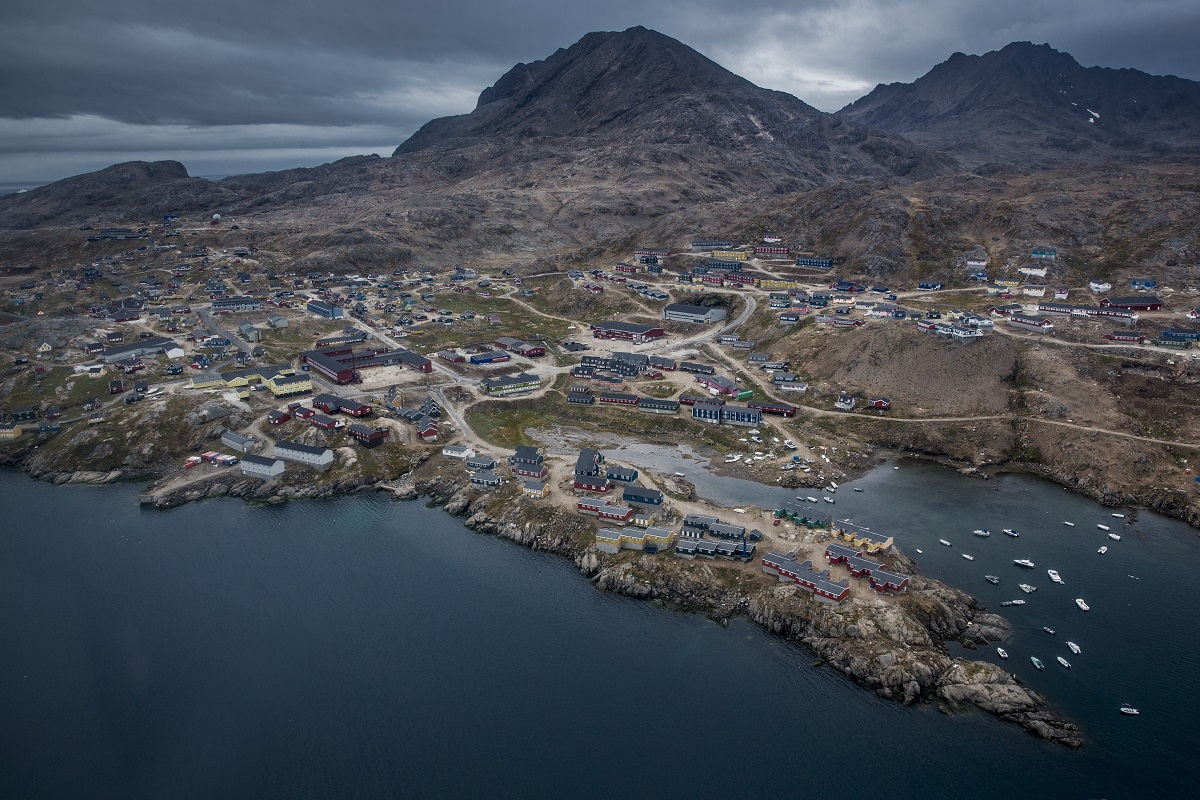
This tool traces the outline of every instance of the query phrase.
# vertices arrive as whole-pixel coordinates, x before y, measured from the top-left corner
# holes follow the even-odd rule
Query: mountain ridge
[[[997,163],[1039,168],[1054,164],[1163,156],[1200,147],[1200,83],[1175,76],[1156,76],[1131,68],[1083,67],[1070,55],[1043,44],[1015,42],[977,57],[956,52],[911,83],[881,84],[864,96],[836,112],[838,116],[903,136],[919,144],[974,164]]]

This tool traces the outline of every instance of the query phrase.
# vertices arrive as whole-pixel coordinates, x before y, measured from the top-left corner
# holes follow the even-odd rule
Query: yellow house
[[[787,289],[795,289],[800,287],[798,281],[771,279],[759,280],[758,287],[766,290]]]
[[[522,488],[523,495],[535,499],[544,499],[549,493],[549,485],[534,480],[524,481]]]
[[[191,380],[191,388],[196,389],[216,388],[227,386],[226,382],[217,375],[203,375],[194,376]]]
[[[1002,286],[1011,287],[1020,286],[1023,282],[1019,280],[1009,279],[996,279],[995,283]]]
[[[843,526],[833,531],[834,535],[839,537],[857,547],[871,553],[887,551],[894,543],[893,537],[889,535],[871,531],[865,528],[848,523],[843,523]]]
[[[596,532],[596,548],[602,552],[613,554],[617,553],[621,548],[656,552],[667,549],[676,538],[676,532],[663,528],[651,527],[643,530],[623,529],[602,529]]]
[[[7,424],[3,425],[0,425],[0,440],[10,440],[18,438],[22,433],[22,426],[15,424]]]
[[[715,259],[722,259],[742,261],[747,260],[748,255],[745,251],[735,250],[713,250],[711,256]]]

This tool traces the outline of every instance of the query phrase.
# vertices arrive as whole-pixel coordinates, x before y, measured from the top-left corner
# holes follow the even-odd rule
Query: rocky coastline
[[[771,633],[808,646],[822,662],[886,699],[909,704],[935,700],[948,712],[975,707],[1021,727],[1043,739],[1076,749],[1084,743],[1078,727],[1047,710],[1045,698],[1020,685],[1014,676],[993,664],[949,657],[945,644],[954,641],[969,649],[1004,639],[1009,623],[984,609],[972,596],[919,575],[916,565],[901,554],[896,555],[910,579],[910,592],[894,601],[870,597],[846,607],[826,605],[790,584],[775,582],[760,573],[729,574],[719,566],[627,552],[614,556],[599,553],[592,545],[590,521],[552,509],[536,509],[542,518],[530,518],[524,505],[471,490],[459,482],[443,479],[403,482],[394,490],[397,500],[423,499],[464,520],[466,527],[480,533],[498,536],[535,550],[555,553],[572,561],[599,589],[661,604],[666,608],[702,613],[722,623],[740,614]]]

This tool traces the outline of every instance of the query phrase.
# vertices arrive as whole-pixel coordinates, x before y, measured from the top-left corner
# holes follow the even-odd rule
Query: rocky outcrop
[[[895,553],[893,567],[910,573],[910,592],[899,598],[857,596],[839,606],[823,603],[791,584],[779,584],[754,571],[738,570],[714,563],[631,554],[608,556],[593,548],[590,523],[556,509],[535,509],[544,519],[530,518],[526,506],[492,494],[480,494],[452,481],[440,480],[400,487],[397,497],[427,496],[446,511],[465,518],[465,525],[476,532],[499,536],[537,550],[552,552],[571,559],[600,589],[678,609],[703,613],[722,623],[741,614],[772,633],[808,646],[823,662],[885,698],[908,704],[937,699],[945,710],[974,706],[1020,726],[1044,739],[1074,748],[1083,744],[1078,728],[1045,710],[1045,699],[1021,686],[1013,675],[991,664],[952,658],[946,652],[947,641],[970,648],[1004,639],[1009,628],[1004,618],[987,612],[972,596],[917,574],[914,564],[901,553]]]

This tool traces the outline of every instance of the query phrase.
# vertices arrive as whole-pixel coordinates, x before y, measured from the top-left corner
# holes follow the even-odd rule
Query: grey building
[[[283,441],[276,444],[275,450],[277,457],[285,460],[308,465],[323,471],[328,469],[333,464],[335,459],[334,452],[328,448],[316,447],[292,441]]]
[[[723,308],[713,308],[684,304],[668,304],[663,311],[663,319],[667,320],[706,324],[726,319],[727,311]]]

